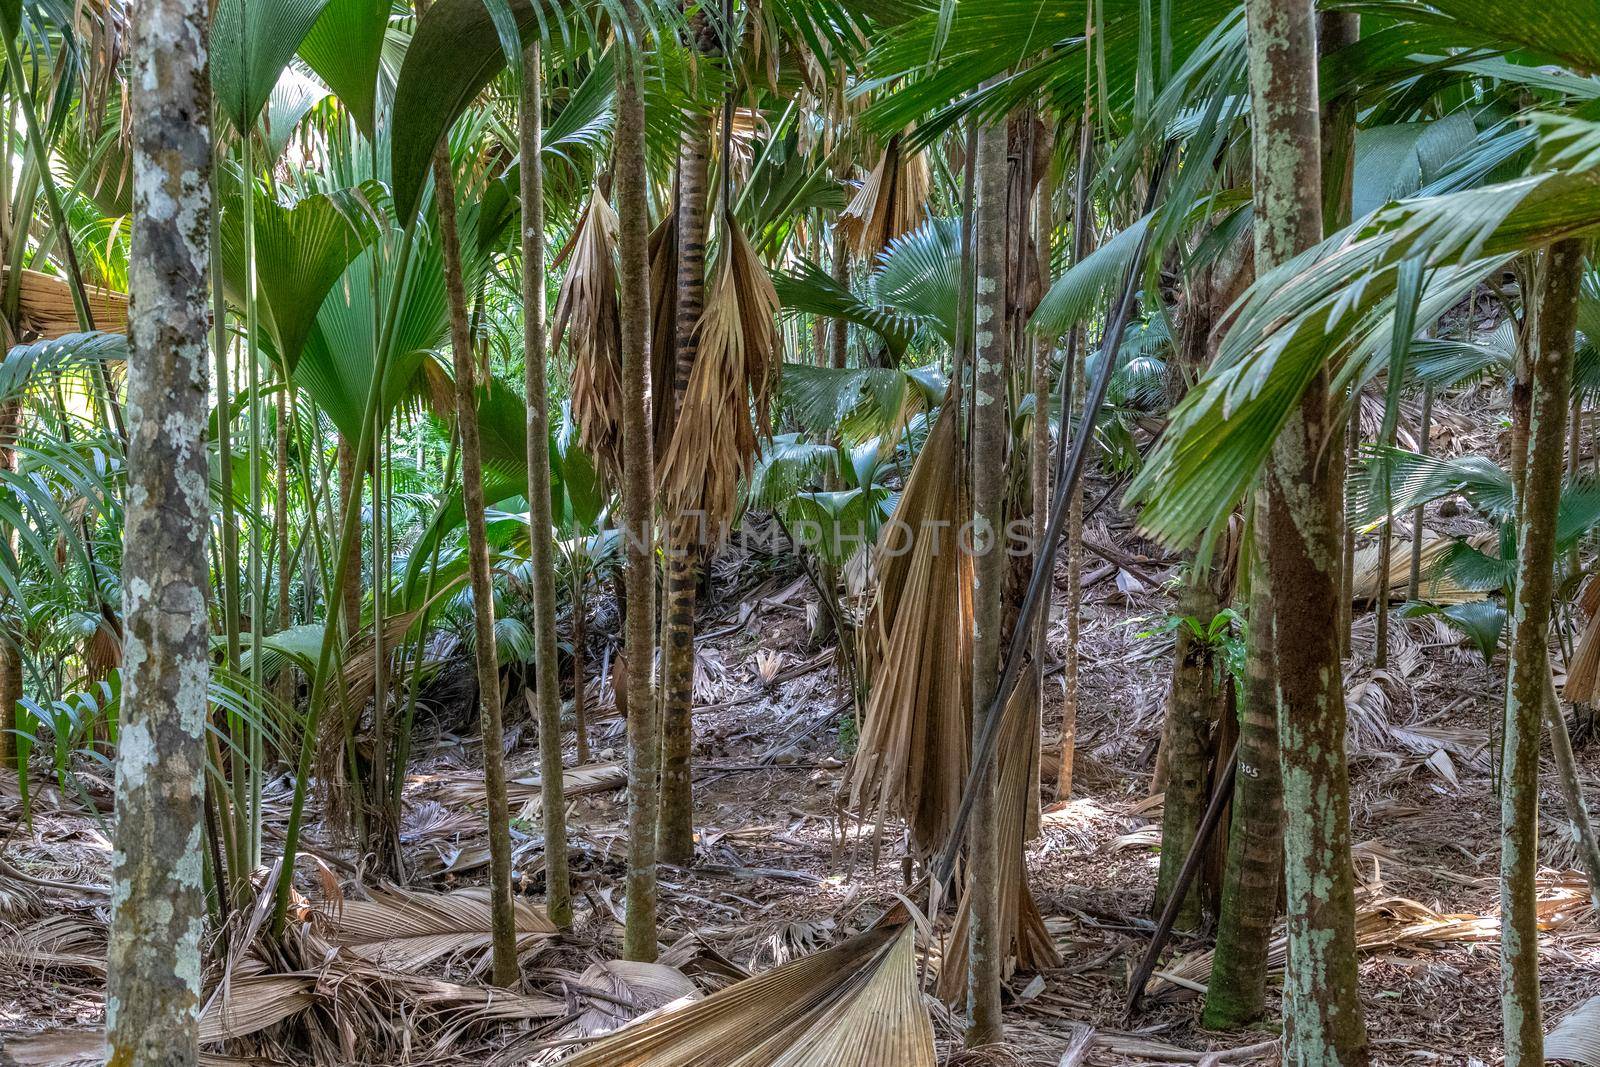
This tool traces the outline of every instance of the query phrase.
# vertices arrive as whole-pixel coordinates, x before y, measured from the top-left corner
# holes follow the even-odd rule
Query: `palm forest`
[[[0,1064],[528,1067],[1600,1066],[1600,245],[1600,5],[1579,0],[0,0]]]

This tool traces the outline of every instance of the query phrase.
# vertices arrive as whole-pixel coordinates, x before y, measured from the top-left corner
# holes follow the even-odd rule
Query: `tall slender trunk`
[[[664,607],[661,625],[661,779],[657,832],[658,860],[681,865],[692,862],[694,852],[691,759],[695,610],[701,548],[695,533],[705,525],[687,516],[671,516],[666,524],[667,535],[664,556]],[[713,130],[710,115],[699,115],[682,142],[678,162],[678,245],[675,346],[671,401],[674,412],[680,411],[699,348],[698,324],[704,309],[709,145]],[[704,18],[696,18],[699,39],[705,40]]]
[[[1005,310],[1007,137],[1004,121],[983,127],[978,135],[974,368],[970,442],[975,563],[972,708],[987,709],[997,690],[1006,557],[999,544],[1007,482],[1005,458],[1007,427]],[[1000,992],[1001,966],[1008,947],[1001,941],[997,810],[993,764],[978,784],[967,838],[971,912],[968,965],[968,1047],[992,1043],[1002,1037]]]
[[[1206,996],[1203,1023],[1209,1029],[1232,1029],[1252,1023],[1264,1010],[1268,948],[1277,908],[1282,867],[1282,791],[1279,765],[1277,683],[1273,653],[1273,596],[1266,556],[1266,509],[1253,503],[1257,514],[1249,572],[1250,583],[1245,677],[1242,689],[1238,766],[1233,797],[1233,809],[1212,971]]]
[[[1066,642],[1064,651],[1062,712],[1060,734],[1060,757],[1056,789],[1057,800],[1070,799],[1073,783],[1080,682],[1079,648],[1081,620],[1084,501],[1081,477],[1069,492],[1067,524]],[[1089,174],[1092,158],[1092,97],[1086,90],[1084,116],[1080,122],[1073,208],[1073,263],[1081,262],[1089,251],[1092,229]],[[1063,408],[1060,419],[1062,438],[1058,445],[1057,474],[1061,472],[1073,427],[1071,412],[1074,389],[1081,389],[1084,376],[1083,327],[1075,323],[1070,332],[1062,373],[1068,376],[1067,386],[1062,391]]]
[[[1346,91],[1320,98],[1323,231],[1325,235],[1343,228],[1351,222],[1357,101],[1354,92]],[[1340,593],[1338,624],[1341,659],[1349,653],[1354,615],[1353,592],[1355,535],[1346,522],[1340,524]],[[1360,18],[1356,14],[1340,11],[1321,11],[1316,18],[1318,56],[1325,57],[1360,40]],[[1345,473],[1355,463],[1360,443],[1360,405],[1358,392],[1351,395],[1351,410],[1346,431],[1330,444],[1330,453],[1341,462],[1337,475],[1343,485]],[[1387,632],[1378,647],[1387,648]],[[1386,612],[1381,622],[1387,626]]]
[[[1031,344],[1031,388],[1033,411],[1030,457],[1031,531],[1034,554],[1042,552],[1049,518],[1050,474],[1050,357],[1052,346],[1050,338],[1030,335],[1027,330],[1018,330],[1018,342]],[[1053,185],[1047,173],[1040,184],[1034,216],[1035,232],[1036,269],[1041,289],[1050,279],[1050,254],[1054,227],[1053,208]],[[1032,644],[1036,729],[1043,723],[1045,693],[1044,678],[1051,610],[1048,597],[1038,613]]]
[[[541,807],[545,840],[546,910],[551,922],[562,929],[570,926],[573,920],[564,804],[560,686],[556,641],[556,608],[547,373],[545,233],[542,156],[542,71],[540,46],[536,41],[524,53],[520,101],[519,145],[521,158],[522,241],[527,450],[529,478],[530,536],[534,609],[536,687],[538,711],[541,781]],[[581,698],[582,675],[577,680]]]
[[[8,595],[0,595],[0,768],[17,762],[18,747],[15,742],[17,704],[23,696],[23,673],[21,607]],[[17,468],[16,445],[21,421],[21,398],[15,396],[0,403],[0,473],[14,473]],[[17,533],[8,522],[0,522],[0,537],[14,556],[17,543]],[[18,763],[18,775],[26,774],[26,768]]]
[[[1552,604],[1556,522],[1569,405],[1579,287],[1583,261],[1583,242],[1567,239],[1549,249],[1530,363],[1531,377],[1529,444],[1517,520],[1517,572],[1513,603],[1511,651],[1504,730],[1501,797],[1502,1009],[1507,1067],[1536,1067],[1544,1062],[1538,967],[1538,917],[1537,913],[1539,736],[1549,668],[1548,635]]]
[[[351,499],[361,493],[361,478],[355,467],[355,444],[340,433],[337,444],[337,457],[340,494],[339,502],[341,510],[349,508]],[[353,637],[360,629],[361,600],[360,567],[352,567],[347,579],[337,593],[339,597],[346,638]]]
[[[1342,486],[1335,457],[1338,413],[1330,404],[1328,373],[1314,374],[1300,403],[1281,430],[1270,460],[1267,501],[1270,580],[1275,597],[1274,644],[1280,705],[1280,760],[1284,791],[1288,955],[1285,973],[1285,1064],[1295,1067],[1366,1064],[1368,1055],[1355,956],[1353,874],[1350,857],[1346,731],[1339,634],[1327,621],[1340,618]],[[1311,0],[1246,0],[1252,104],[1257,271],[1264,273],[1321,239],[1323,222],[1315,26]]]
[[[518,984],[517,940],[511,882],[511,845],[505,775],[501,692],[495,636],[494,601],[486,532],[480,431],[476,415],[476,360],[471,338],[457,225],[454,181],[447,146],[440,144],[433,161],[436,204],[449,309],[457,427],[460,435],[463,499],[469,546],[469,575],[474,607],[476,673],[479,693],[489,837],[493,982],[507,988]]]
[[[655,478],[651,436],[648,280],[649,209],[646,176],[640,16],[631,0],[621,30],[629,35],[617,57],[616,129],[614,139],[620,263],[623,435],[622,516],[626,554],[624,577],[626,612],[624,648],[627,666],[628,792],[628,864],[626,890],[625,955],[630,960],[653,961],[657,954],[656,887],[656,825],[659,734],[652,683],[655,600],[652,503]]]
[[[133,222],[129,277],[130,288],[127,477],[123,566],[124,657],[113,860],[112,918],[107,958],[107,1062],[118,1067],[194,1064],[198,1058],[201,968],[199,941],[204,922],[202,830],[209,657],[208,570],[209,488],[206,444],[209,374],[207,283],[210,215],[210,86],[207,71],[207,6],[199,0],[151,0],[135,10],[130,54],[133,58]]]

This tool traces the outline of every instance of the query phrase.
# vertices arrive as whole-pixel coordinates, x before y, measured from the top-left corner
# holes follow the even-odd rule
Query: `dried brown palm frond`
[[[880,926],[823,951],[729,987],[705,999],[634,1023],[562,1061],[563,1067],[616,1067],[621,1064],[648,1064],[661,1067],[933,1067],[935,1059],[932,1028],[917,980],[913,930],[909,924]]]
[[[1036,682],[1028,671],[1007,704],[998,749],[997,806],[1000,920],[997,937],[1004,950],[1002,977],[1007,978],[1016,971],[1035,972],[1060,966],[1060,958],[1028,885],[1025,855],[1029,810],[1032,803],[1040,739]],[[962,895],[938,977],[937,993],[947,1003],[965,1002],[967,986],[967,958],[970,887]]]
[[[1392,895],[1362,902],[1357,906],[1355,928],[1357,948],[1361,951],[1407,951],[1445,944],[1494,942],[1499,939],[1501,926],[1498,914],[1444,914],[1413,900]],[[1593,914],[1586,878],[1578,872],[1543,872],[1539,877],[1537,911],[1540,932],[1556,931]],[[1213,953],[1208,950],[1187,954],[1157,973],[1150,986],[1151,994],[1159,992],[1169,999],[1186,997],[1194,986],[1203,989],[1210,976]],[[1266,965],[1270,973],[1282,971],[1286,960],[1286,939],[1281,931],[1269,945]]]
[[[723,215],[721,251],[713,283],[708,287],[705,310],[698,325],[699,348],[670,442],[661,457],[658,473],[667,512],[675,514],[702,513],[713,531],[720,531],[734,517],[740,479],[749,474],[757,449],[758,428],[768,425],[770,400],[778,374],[776,317],[780,305],[770,278],[730,212]]]
[[[326,906],[319,914],[327,920],[327,935],[331,941],[363,959],[402,971],[414,972],[444,958],[459,959],[473,956],[480,965],[491,944],[491,906],[487,887],[472,887],[441,893],[393,889],[372,890],[370,900],[347,900]],[[513,901],[519,949],[528,949],[557,930],[539,909],[520,898]]]
[[[608,960],[595,963],[578,976],[576,988],[568,988],[584,1005],[573,1022],[563,1029],[563,1036],[586,1037],[609,1033],[643,1015],[675,1003],[701,999],[700,989],[682,972],[672,965],[621,960]]]
[[[626,784],[627,768],[622,761],[608,761],[568,767],[563,770],[562,780],[563,796],[567,799],[620,788]],[[462,771],[439,775],[410,776],[411,785],[420,785],[442,802],[453,807],[484,803],[485,788],[481,772]],[[535,774],[513,778],[507,781],[508,801],[513,804],[537,802],[542,794],[542,778]]]
[[[23,333],[51,339],[81,330],[73,299],[71,284],[67,279],[24,268],[21,276],[18,313],[19,325]],[[95,328],[107,332],[126,332],[128,299],[126,294],[107,289],[86,285],[85,292]],[[0,268],[0,284],[4,284],[7,272]]]
[[[853,252],[859,257],[872,261],[896,238],[912,230],[925,220],[931,185],[928,164],[922,153],[904,150],[897,135],[890,139],[879,161],[839,217],[839,225],[845,229]]]
[[[868,675],[875,680],[864,717],[860,741],[842,789],[849,808],[880,827],[890,813],[906,820],[914,849],[923,856],[942,846],[953,824],[967,772],[971,721],[972,560],[955,542],[965,511],[959,476],[963,459],[954,406],[948,404],[930,431],[889,523],[883,527],[876,553],[879,587],[861,632]]]
[[[1588,616],[1569,663],[1562,692],[1565,700],[1574,703],[1593,703],[1600,692],[1600,611],[1596,607],[1600,602],[1600,580],[1592,578],[1581,588],[1577,603],[1579,610]]]
[[[582,445],[596,460],[604,476],[615,482],[621,471],[621,350],[616,258],[617,254],[618,217],[597,184],[578,226],[552,318],[552,347],[558,351],[564,336],[572,359],[571,396],[573,416],[579,428]]]

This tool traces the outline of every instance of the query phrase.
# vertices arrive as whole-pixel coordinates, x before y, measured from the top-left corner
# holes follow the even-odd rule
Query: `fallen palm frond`
[[[627,782],[627,769],[624,762],[610,761],[564,768],[562,778],[563,797],[567,799],[622,788]],[[484,803],[486,796],[482,773],[462,771],[439,775],[412,775],[409,781],[436,796],[441,802],[451,806]],[[542,777],[535,774],[511,779],[507,782],[508,799],[512,804],[538,801],[542,794]]]
[[[780,305],[770,278],[731,213],[723,213],[721,253],[715,280],[708,288],[705,310],[697,326],[699,347],[672,436],[659,462],[658,477],[668,514],[699,514],[718,531],[732,519],[737,505],[739,481],[751,473],[757,450],[757,428],[768,425],[768,408],[778,372],[776,318]]]
[[[1481,598],[1483,592],[1466,589],[1449,576],[1439,573],[1437,566],[1458,539],[1452,537],[1436,535],[1424,535],[1418,596],[1434,604],[1453,604]],[[1374,544],[1358,548],[1353,557],[1351,586],[1353,602],[1369,604],[1375,602],[1379,595],[1381,545]],[[1411,565],[1411,539],[1396,536],[1391,539],[1387,590],[1390,600],[1404,600],[1407,594]]]
[[[1453,779],[1455,765],[1469,766],[1486,773],[1489,769],[1489,740],[1484,731],[1460,725],[1458,719],[1446,713],[1437,714],[1429,721],[1400,721],[1396,709],[1415,707],[1409,692],[1392,672],[1380,671],[1352,685],[1346,694],[1350,748],[1353,753],[1399,760],[1429,761],[1434,770],[1447,780]]]
[[[1002,978],[1007,979],[1016,971],[1035,972],[1060,966],[1060,958],[1029,888],[1025,861],[1026,833],[1040,737],[1037,719],[1038,702],[1033,673],[1029,672],[1008,701],[1001,729],[996,787],[999,867],[998,892],[1000,913],[997,940],[1003,951]],[[948,1004],[964,1003],[967,992],[967,955],[970,914],[970,883],[962,894],[938,976],[937,995]]]
[[[1600,694],[1600,612],[1595,606],[1600,597],[1600,581],[1590,579],[1582,588],[1578,601],[1578,608],[1588,616],[1583,631],[1574,648],[1562,692],[1565,700],[1574,703],[1593,703]]]
[[[621,472],[621,366],[620,325],[616,266],[618,217],[597,184],[576,233],[552,318],[552,348],[558,351],[565,336],[572,359],[571,404],[583,448],[595,458],[602,473],[615,484]]]
[[[933,1031],[917,982],[913,929],[906,924],[879,926],[831,948],[731,986],[703,1000],[638,1021],[562,1061],[563,1067],[616,1067],[621,1064],[647,1064],[659,1067],[934,1067]]]
[[[417,971],[442,958],[477,957],[478,964],[491,944],[491,905],[487,887],[471,887],[441,894],[398,889],[374,890],[369,900],[348,900],[328,906],[320,913],[328,919],[328,935],[331,941],[364,959],[403,971]],[[557,930],[540,910],[520,898],[513,901],[519,948],[525,949],[537,940],[553,935]]]
[[[578,977],[575,993],[584,1000],[585,1006],[574,1021],[564,1029],[563,1035],[585,1037],[609,1033],[641,1016],[672,1004],[700,999],[700,989],[683,973],[672,965],[621,960],[609,960],[593,964]]]
[[[922,153],[904,150],[898,137],[892,137],[878,162],[847,207],[839,214],[838,223],[846,231],[854,255],[872,261],[896,238],[912,230],[925,220],[930,190],[930,176],[927,162]]]
[[[1600,996],[1590,998],[1573,1011],[1562,1018],[1545,1039],[1544,1055],[1547,1060],[1559,1060],[1594,1067],[1600,1067]]]
[[[881,827],[887,815],[896,814],[907,822],[914,850],[925,856],[943,845],[952,827],[968,769],[971,723],[972,560],[954,543],[965,513],[958,474],[963,461],[953,405],[946,405],[925,442],[891,519],[882,529],[876,554],[880,583],[862,633],[867,674],[874,679],[858,747],[842,788],[851,810]]]
[[[46,339],[53,339],[85,329],[77,315],[71,284],[67,279],[24,268],[19,288],[18,323],[23,334],[33,334]],[[128,298],[126,294],[85,284],[85,292],[94,330],[121,333],[127,330]],[[0,285],[8,274],[0,269]]]
[[[1392,895],[1363,902],[1357,906],[1355,928],[1357,949],[1362,952],[1415,950],[1443,944],[1496,942],[1500,938],[1501,921],[1498,915],[1440,913],[1416,901]],[[1539,931],[1555,932],[1593,913],[1586,877],[1576,872],[1544,872],[1540,877],[1537,910]],[[1213,953],[1209,950],[1186,954],[1155,974],[1149,993],[1180,999],[1199,989],[1204,989],[1210,978]],[[1280,973],[1285,966],[1287,947],[1285,935],[1281,932],[1270,942],[1266,963],[1269,973]]]

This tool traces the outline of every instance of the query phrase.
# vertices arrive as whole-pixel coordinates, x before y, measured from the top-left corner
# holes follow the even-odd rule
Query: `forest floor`
[[[841,815],[838,797],[853,724],[832,649],[809,644],[810,590],[790,558],[737,556],[718,560],[700,626],[695,753],[696,863],[660,872],[663,941],[691,940],[724,960],[755,972],[819,948],[867,925],[907,888],[902,835],[872,831]],[[1455,632],[1427,618],[1394,621],[1388,669],[1373,669],[1374,616],[1357,616],[1346,681],[1351,711],[1350,748],[1363,1000],[1376,1064],[1491,1064],[1501,1062],[1497,931],[1498,809],[1490,758],[1503,700],[1503,657],[1488,668]],[[1029,882],[1062,956],[1062,968],[1009,980],[1006,1022],[1013,1053],[953,1054],[952,1063],[1103,1064],[1201,1062],[1203,1054],[1269,1042],[1273,1030],[1220,1034],[1198,1028],[1204,937],[1178,935],[1138,1016],[1123,1015],[1129,975],[1149,941],[1161,811],[1150,788],[1168,683],[1171,637],[1150,635],[1170,608],[1165,583],[1177,562],[1136,537],[1125,517],[1092,522],[1088,539],[1114,547],[1123,567],[1087,555],[1085,571],[1096,579],[1083,596],[1082,693],[1074,795],[1055,803],[1047,768],[1043,828],[1026,855]],[[109,848],[102,819],[40,781],[31,826],[21,821],[14,780],[0,784],[1,857],[29,880],[0,877],[0,968],[23,981],[0,979],[0,1040],[55,1027],[95,1027],[103,1017],[103,979],[94,958],[104,931]],[[440,889],[483,882],[485,855],[477,738],[464,731],[419,739],[401,838],[416,885]],[[1543,993],[1551,1022],[1600,991],[1600,931],[1566,834],[1562,803],[1547,761],[1542,809]],[[573,798],[569,818],[580,916],[576,932],[554,955],[572,966],[615,955],[625,855],[625,805],[617,767],[599,766],[590,776],[596,789]],[[537,897],[543,883],[535,788],[513,784],[518,888]],[[312,843],[327,860],[302,886],[307,895],[360,895],[345,853],[315,832]],[[592,732],[596,763],[623,759],[623,726],[609,710],[609,689],[597,681]],[[513,703],[512,777],[536,773],[532,732],[520,701]],[[1578,731],[1578,758],[1593,795],[1600,772],[1600,740]],[[1060,713],[1059,674],[1045,688],[1046,763]],[[941,1051],[960,1048],[956,1016],[934,1011]],[[497,1039],[487,1062],[548,1062]],[[1058,657],[1065,631],[1059,587],[1051,641]],[[75,940],[58,929],[64,918],[101,932]],[[107,784],[90,767],[88,794],[103,805]],[[1211,1062],[1273,1062],[1271,1051]],[[264,1046],[252,1062],[284,1062]],[[362,1058],[351,1043],[343,1062],[382,1062]],[[420,1052],[411,1062],[458,1062]],[[1277,1010],[1277,971],[1268,998]]]

